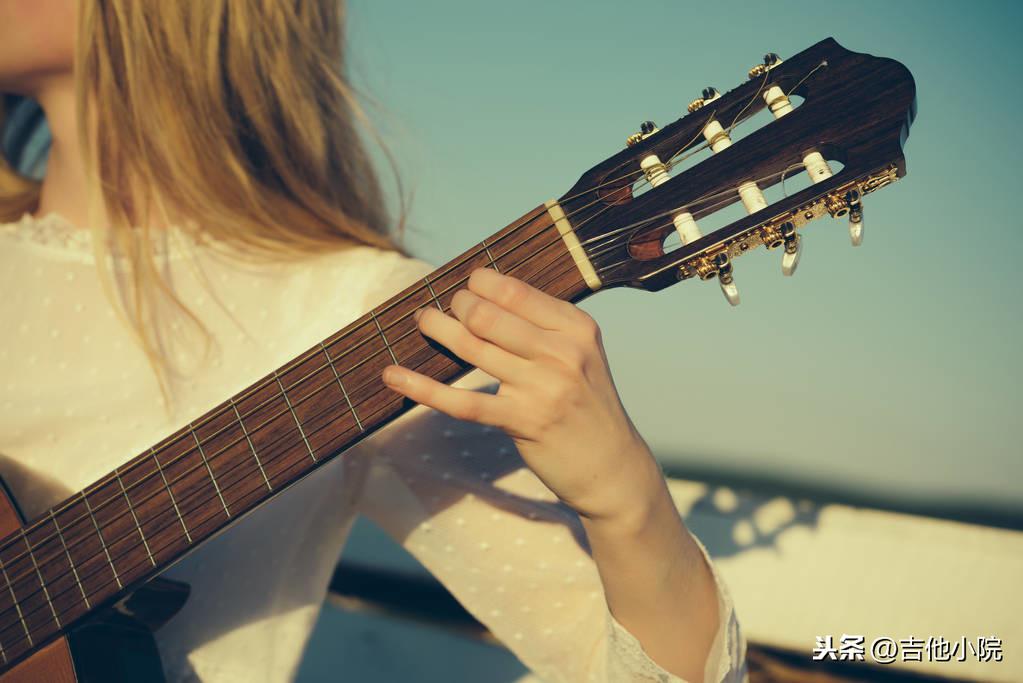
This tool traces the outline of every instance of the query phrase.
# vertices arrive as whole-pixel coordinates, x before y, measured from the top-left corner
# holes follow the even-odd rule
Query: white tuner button
[[[791,222],[786,222],[780,227],[784,242],[784,251],[782,259],[782,272],[784,276],[792,276],[798,266],[802,251],[802,237],[796,233],[794,226]]]
[[[731,263],[726,253],[720,253],[715,258],[715,263],[717,266],[718,279],[722,292],[729,303],[733,306],[739,305],[740,301],[740,295],[734,280]]]
[[[863,240],[863,231],[864,227],[863,208],[859,192],[856,190],[852,190],[846,195],[846,199],[849,206],[849,231],[852,246],[857,247],[861,245]]]

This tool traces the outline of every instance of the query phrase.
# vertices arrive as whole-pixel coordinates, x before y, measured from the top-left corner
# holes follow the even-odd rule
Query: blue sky
[[[619,149],[645,118],[668,124],[706,84],[727,91],[769,50],[786,57],[829,35],[849,49],[903,61],[916,78],[919,110],[907,145],[908,177],[867,199],[865,244],[852,250],[843,221],[819,221],[806,229],[803,261],[795,277],[782,279],[775,253],[757,252],[735,262],[743,303],[731,310],[714,284],[689,282],[654,295],[626,289],[602,293],[582,305],[600,320],[617,385],[636,424],[661,457],[678,466],[768,476],[856,491],[897,501],[914,500],[1016,507],[1023,479],[1023,460],[1018,436],[1023,330],[1017,260],[1023,241],[1018,211],[1019,87],[1023,58],[1015,33],[1023,22],[1019,3],[863,2],[857,4],[783,1],[749,7],[734,3],[487,2],[351,0],[349,29],[356,80],[379,102],[372,115],[396,157],[412,199],[410,244],[419,255],[438,265],[545,200],[563,194],[583,171]]]

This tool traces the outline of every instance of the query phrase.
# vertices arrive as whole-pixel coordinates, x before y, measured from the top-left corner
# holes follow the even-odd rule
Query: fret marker
[[[314,463],[318,462],[313,450],[307,438],[302,425],[294,409],[283,385],[276,371],[273,374],[281,390],[281,394],[285,401],[298,428],[300,434]]]
[[[586,254],[561,206],[557,201],[552,199],[545,203],[549,214],[560,234],[568,250],[587,285],[594,291],[598,290],[602,284]]]
[[[246,440],[267,486],[269,491],[273,492],[273,488],[265,472],[259,457],[256,451],[236,405],[232,397],[229,401],[236,416],[238,422],[242,430]]]
[[[193,424],[190,421],[189,426],[190,432],[194,439],[203,462],[208,472],[217,494],[222,503],[224,509],[227,516],[230,517],[231,515],[225,500],[222,495],[220,488],[216,481],[214,474],[210,466],[201,443],[195,431]]]
[[[337,380],[338,384],[341,389],[345,399],[360,431],[365,431],[360,419],[357,414],[344,386],[331,357],[325,346],[321,341],[320,346],[326,357],[329,365],[334,373]]]
[[[172,491],[165,476],[155,450],[151,448],[150,452],[155,463],[165,488],[167,491],[188,543],[191,544],[192,540],[189,531],[181,514]]]

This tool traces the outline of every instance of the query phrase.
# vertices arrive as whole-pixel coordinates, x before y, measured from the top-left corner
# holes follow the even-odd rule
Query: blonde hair
[[[366,120],[345,72],[343,0],[210,0],[179,2],[156,0],[80,0],[75,63],[79,134],[90,179],[91,216],[99,216],[98,205],[106,211],[106,225],[90,220],[98,257],[107,248],[128,259],[131,267],[124,311],[153,366],[165,397],[165,373],[174,371],[153,330],[157,299],[166,298],[209,336],[201,322],[173,292],[154,262],[152,224],[177,226],[234,247],[238,254],[257,260],[290,260],[364,244],[408,254],[393,234],[379,183],[357,124]],[[0,154],[0,221],[12,221],[38,206],[40,183],[21,176]]]

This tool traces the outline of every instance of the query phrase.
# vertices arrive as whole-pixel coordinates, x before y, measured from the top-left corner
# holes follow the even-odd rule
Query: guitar
[[[445,310],[474,269],[486,266],[521,279],[554,296],[575,303],[603,289],[625,286],[654,292],[686,280],[715,280],[730,304],[740,303],[732,261],[758,247],[779,251],[784,275],[794,274],[802,247],[802,229],[821,216],[847,217],[853,245],[863,239],[863,197],[906,175],[903,147],[916,110],[914,81],[898,61],[849,52],[829,37],[785,61],[771,53],[750,71],[748,81],[724,94],[708,87],[683,117],[661,129],[647,121],[622,150],[585,172],[567,193],[536,208],[281,367],[30,522],[22,519],[9,495],[0,496],[0,681],[105,681],[118,678],[163,679],[151,633],[185,604],[188,588],[157,576],[205,541],[415,405],[384,386],[380,376],[384,366],[395,362],[450,383],[473,368],[418,332],[412,313],[425,305]],[[701,221],[738,202],[748,215],[704,234]],[[762,111],[768,123],[740,137],[741,126]],[[771,202],[764,193],[801,186]],[[698,152],[709,156],[693,164]]]

